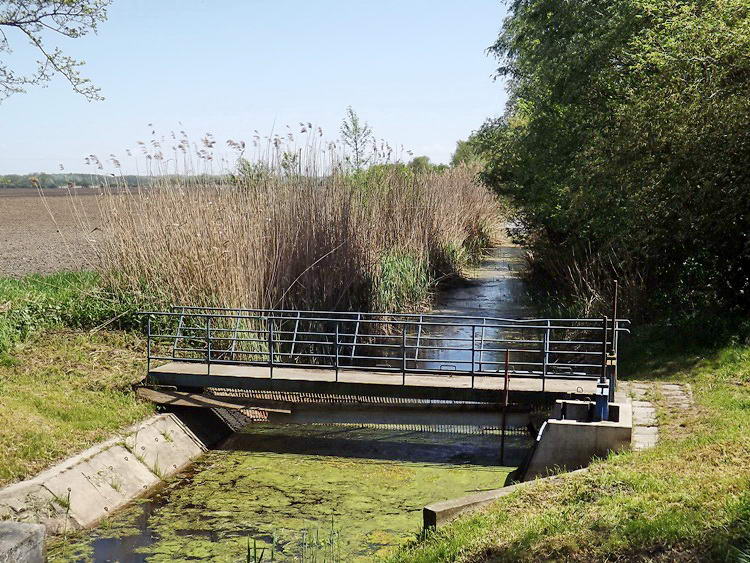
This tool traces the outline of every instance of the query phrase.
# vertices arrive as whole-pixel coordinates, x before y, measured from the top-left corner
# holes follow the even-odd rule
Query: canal
[[[500,465],[499,435],[495,432],[456,433],[385,427],[372,428],[328,425],[290,425],[255,423],[229,438],[219,449],[208,452],[185,472],[169,480],[164,487],[149,498],[140,500],[101,524],[97,529],[52,543],[49,550],[49,561],[165,561],[186,560],[253,561],[252,550],[266,549],[263,561],[270,560],[271,545],[276,560],[362,561],[387,552],[416,535],[421,527],[421,509],[425,504],[502,486],[511,468]],[[512,247],[495,248],[487,259],[472,273],[468,281],[442,291],[435,301],[435,312],[513,318],[529,315],[524,284],[518,273],[523,267],[522,250]]]

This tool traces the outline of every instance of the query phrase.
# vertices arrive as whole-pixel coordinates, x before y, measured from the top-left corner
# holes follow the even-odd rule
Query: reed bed
[[[403,165],[379,165],[364,171],[346,171],[337,167],[324,174],[248,166],[241,172],[224,178],[173,176],[159,179],[140,189],[108,189],[99,197],[102,236],[96,246],[99,267],[106,285],[118,291],[142,292],[163,302],[212,306],[267,308],[390,310],[419,308],[425,303],[437,278],[459,272],[501,233],[499,206],[491,192],[476,181],[476,170],[465,166],[416,175]]]

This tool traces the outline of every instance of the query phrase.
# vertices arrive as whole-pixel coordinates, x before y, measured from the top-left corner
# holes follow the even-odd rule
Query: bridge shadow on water
[[[516,466],[521,463],[531,444],[531,436],[515,429],[505,438],[505,455],[501,456],[502,440],[498,433],[485,434],[475,433],[393,429],[374,426],[298,425],[288,425],[255,423],[228,438],[218,449],[239,452],[290,454],[410,462],[428,464],[469,465],[493,467],[500,466]]]

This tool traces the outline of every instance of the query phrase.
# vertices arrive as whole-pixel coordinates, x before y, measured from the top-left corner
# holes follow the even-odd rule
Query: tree
[[[87,79],[80,75],[79,68],[83,62],[65,55],[59,47],[49,48],[46,42],[46,34],[56,34],[71,38],[77,38],[96,31],[98,23],[105,21],[107,16],[106,9],[112,0],[0,0],[0,56],[4,57],[12,52],[9,34],[15,32],[26,38],[40,55],[35,71],[28,74],[16,73],[5,60],[0,60],[0,101],[15,93],[24,92],[26,87],[32,85],[45,85],[56,75],[60,75],[70,83],[74,91],[82,95],[91,101],[101,99],[100,90]]]
[[[368,147],[374,140],[371,128],[366,122],[362,122],[350,105],[346,111],[346,116],[342,122],[340,130],[343,143],[351,150],[351,162],[357,170],[368,164],[372,157],[367,155]]]
[[[461,140],[457,141],[456,149],[451,158],[451,166],[457,166],[460,164],[466,164],[480,160],[480,156],[476,148],[472,136],[467,140]]]
[[[750,10],[747,1],[649,0],[515,0],[497,42],[489,50],[500,59],[499,75],[509,78],[509,102],[504,117],[489,122],[473,136],[486,164],[482,178],[500,193],[511,198],[521,215],[528,243],[533,247],[536,270],[559,287],[566,283],[571,290],[604,295],[616,275],[621,280],[621,296],[630,297],[631,314],[694,314],[697,309],[721,306],[750,310],[750,60]]]
[[[432,165],[431,165],[429,157],[425,156],[417,156],[410,161],[408,165],[414,173],[424,173],[430,171]]]

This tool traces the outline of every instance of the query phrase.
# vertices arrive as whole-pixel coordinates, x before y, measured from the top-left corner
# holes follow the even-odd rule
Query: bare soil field
[[[45,190],[43,198],[36,190],[18,189],[0,189],[0,276],[21,276],[34,273],[47,273],[91,267],[93,259],[91,240],[97,234],[90,232],[92,228],[81,226],[85,224],[96,226],[100,220],[96,198],[97,191],[86,188],[76,191],[73,197],[65,190]],[[81,221],[83,215],[87,220]]]

